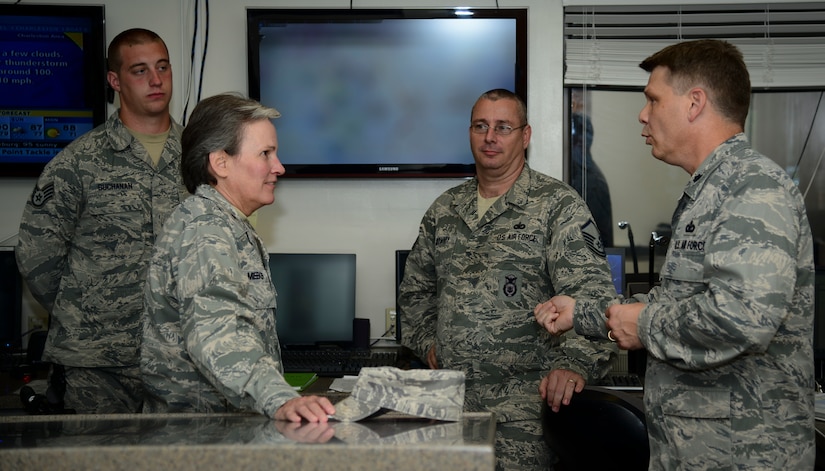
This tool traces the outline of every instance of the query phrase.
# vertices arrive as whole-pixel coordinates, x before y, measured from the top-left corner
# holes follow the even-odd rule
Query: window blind
[[[564,12],[565,56],[565,86],[588,86],[645,87],[649,75],[637,66],[642,60],[666,46],[682,40],[705,38],[724,39],[736,45],[742,50],[746,64],[750,72],[753,89],[825,88],[825,2],[809,3],[631,6],[566,6]]]

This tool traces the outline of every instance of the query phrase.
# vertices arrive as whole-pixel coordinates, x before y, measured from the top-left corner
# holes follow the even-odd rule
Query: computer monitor
[[[0,68],[0,177],[37,177],[50,160],[73,140],[106,120],[106,35],[105,10],[103,5],[53,5],[3,2],[0,6],[0,46],[3,62]]]
[[[325,346],[351,347],[353,343],[353,320],[356,316],[356,254],[286,253],[270,253],[270,273],[277,293],[276,328],[281,348],[288,349]]]
[[[411,250],[396,250],[395,257],[395,273],[396,289],[395,293],[396,305],[396,329],[395,336],[396,342],[401,343],[401,325],[398,316],[400,312],[400,307],[398,304],[398,299],[400,295],[400,285],[403,279],[406,262],[408,256]]]
[[[0,247],[0,348],[4,352],[14,352],[22,349],[21,327],[22,319],[22,280],[18,270],[13,247]]]
[[[609,247],[605,249],[608,263],[610,267],[611,275],[617,293],[621,295],[625,294],[626,283],[625,270],[625,251],[623,248]]]

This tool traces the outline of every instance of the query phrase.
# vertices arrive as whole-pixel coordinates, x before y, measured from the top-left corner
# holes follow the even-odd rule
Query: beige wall
[[[386,308],[395,306],[394,250],[410,248],[416,236],[419,222],[429,204],[443,191],[462,182],[456,179],[284,180],[277,189],[275,203],[258,211],[257,227],[271,252],[344,252],[357,254],[357,316],[371,319],[371,336],[384,333],[384,313]],[[498,0],[501,8],[528,8],[529,57],[528,94],[531,121],[534,127],[530,161],[534,168],[558,177],[562,176],[561,23],[561,0]],[[310,7],[349,8],[350,0],[300,0],[280,1],[210,0],[211,22],[202,97],[226,91],[247,92],[245,7]],[[173,115],[180,121],[183,109],[195,2],[186,0],[143,0],[136,2],[106,0],[90,2],[106,6],[107,42],[119,32],[130,27],[145,27],[156,31],[167,42],[173,64],[174,80]],[[34,184],[34,179],[3,179],[0,185],[0,241],[15,235],[24,204]],[[465,1],[454,3],[433,1],[393,0],[376,1],[354,0],[356,8],[439,7],[465,6],[494,7],[495,1]],[[27,299],[26,311],[33,316],[43,315],[33,301]],[[28,3],[81,3],[76,0],[47,0]],[[463,134],[455,139],[468,139]]]
[[[385,308],[394,306],[394,251],[409,248],[417,233],[418,222],[433,199],[444,190],[461,182],[455,179],[430,179],[390,180],[373,179],[369,180],[282,180],[276,192],[276,203],[259,211],[257,226],[271,252],[356,252],[358,261],[357,316],[371,319],[371,336],[383,333]],[[530,120],[534,129],[530,152],[531,166],[557,178],[563,177],[562,24],[562,5],[603,4],[679,4],[672,0],[621,2],[605,0],[494,0],[450,2],[419,0],[353,0],[355,8],[440,7],[467,6],[479,7],[528,8],[528,100]],[[247,92],[245,7],[304,7],[349,8],[351,0],[213,0],[209,2],[211,22],[202,97],[226,91]],[[127,27],[146,27],[159,33],[167,42],[173,64],[174,80],[173,114],[180,122],[186,99],[184,84],[189,81],[188,65],[195,1],[191,0],[100,0],[87,3],[105,4],[108,40]],[[0,245],[13,244],[23,205],[34,184],[34,179],[0,179]],[[608,159],[624,141],[639,140],[635,112],[631,117],[620,116],[594,124],[597,130],[594,154],[596,159]],[[650,151],[632,152],[641,167],[651,163]],[[665,207],[661,211],[669,213],[675,200],[670,196],[655,195]],[[77,0],[30,0],[26,3],[84,3]],[[41,315],[33,302],[29,298],[25,310],[33,316]],[[625,246],[624,231],[616,231],[616,244]],[[648,223],[630,219],[634,229]],[[637,245],[648,236],[643,233],[636,233]],[[621,210],[613,210],[616,221],[624,217]],[[614,124],[620,121],[628,127],[626,132]],[[626,179],[632,188],[635,176],[630,175]],[[631,198],[650,198],[650,195],[632,195]],[[636,96],[627,96],[630,102],[638,101]],[[728,3],[756,3],[733,0]],[[614,192],[626,191],[615,187]]]

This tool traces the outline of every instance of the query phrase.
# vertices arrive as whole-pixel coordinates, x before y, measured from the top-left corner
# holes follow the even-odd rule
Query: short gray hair
[[[525,125],[528,123],[527,116],[527,108],[523,99],[516,94],[506,89],[492,89],[482,94],[476,102],[476,104],[483,99],[494,101],[501,99],[516,101],[517,107],[517,113],[521,123]],[[475,110],[475,104],[472,109]]]
[[[193,194],[198,186],[204,184],[215,185],[217,181],[210,171],[209,153],[222,150],[231,155],[235,155],[239,152],[245,126],[254,121],[277,118],[281,115],[276,109],[262,105],[257,101],[235,93],[224,93],[207,98],[199,102],[193,111],[189,121],[183,132],[181,141],[182,147],[181,170],[183,181],[188,191]]]

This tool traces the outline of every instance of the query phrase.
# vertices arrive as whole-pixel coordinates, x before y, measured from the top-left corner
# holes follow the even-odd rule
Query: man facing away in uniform
[[[140,316],[143,309],[143,287],[155,237],[167,217],[186,195],[180,174],[181,128],[168,113],[172,90],[172,73],[167,46],[156,33],[143,29],[129,29],[116,36],[109,45],[107,81],[120,96],[120,107],[106,122],[72,142],[45,167],[24,210],[20,225],[17,264],[35,299],[50,313],[49,330],[43,358],[53,364],[49,387],[65,400],[65,407],[80,413],[140,413],[143,398],[139,369]]]
[[[729,43],[716,40],[697,40],[671,45],[645,59],[639,66],[651,74],[645,91],[647,101],[640,114],[642,134],[656,159],[682,168],[691,175],[673,216],[673,234],[661,273],[661,286],[610,307],[597,300],[556,298],[536,309],[537,321],[556,334],[571,328],[583,335],[598,335],[604,331],[606,311],[608,334],[623,349],[648,349],[644,396],[651,453],[650,470],[693,469],[813,469],[815,459],[813,329],[814,274],[812,236],[802,196],[785,171],[768,158],[752,149],[743,131],[750,102],[750,78],[740,50]]]
[[[440,195],[427,211],[419,226],[419,235],[409,255],[400,289],[399,304],[404,343],[432,368],[462,370],[466,376],[465,410],[494,412],[497,418],[496,457],[498,469],[549,469],[555,459],[543,438],[540,420],[542,404],[538,386],[543,382],[548,400],[556,411],[587,384],[604,376],[617,349],[609,342],[572,336],[563,340],[551,336],[533,321],[533,307],[557,294],[579,295],[608,300],[616,296],[597,228],[584,201],[571,187],[529,168],[525,157],[531,134],[524,102],[510,91],[498,89],[485,92],[473,106],[469,131],[470,142],[476,165],[476,177]]]

